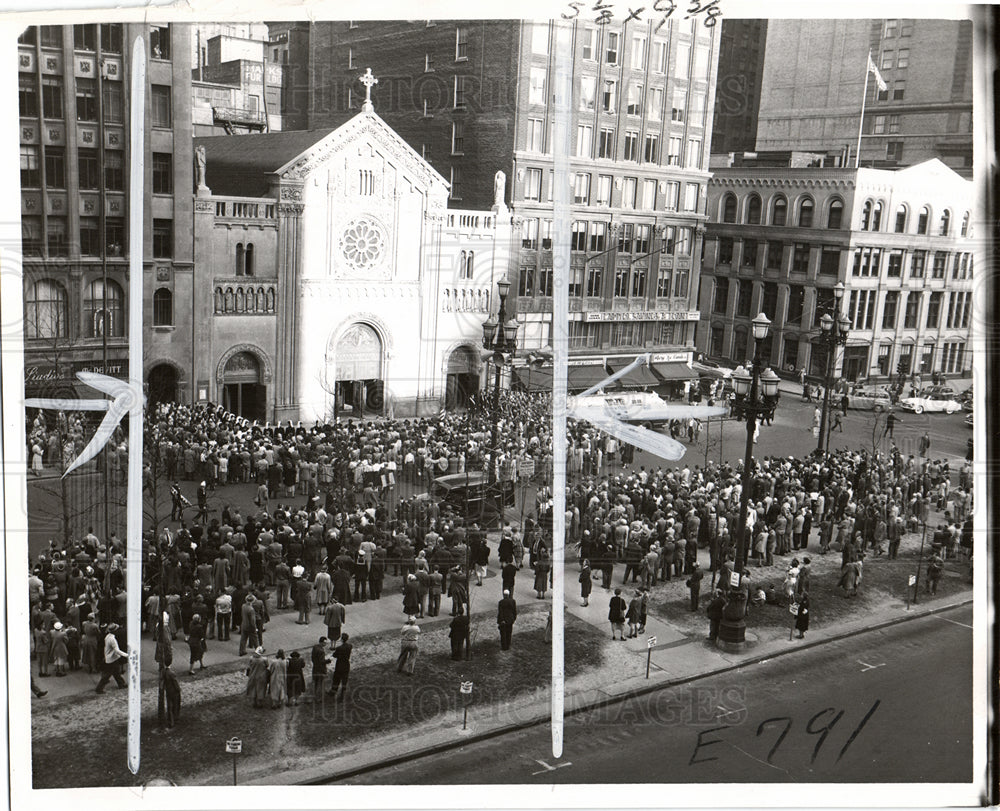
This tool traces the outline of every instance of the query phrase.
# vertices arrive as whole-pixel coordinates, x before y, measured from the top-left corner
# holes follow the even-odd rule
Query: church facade
[[[496,283],[509,273],[512,244],[511,214],[503,204],[504,174],[497,173],[498,203],[488,212],[447,209],[449,184],[376,114],[368,101],[360,112],[334,129],[194,139],[198,180],[194,209],[195,272],[193,359],[194,400],[216,402],[249,419],[323,421],[336,417],[370,415],[405,416],[432,414],[462,403],[480,384],[482,323],[495,308]]]

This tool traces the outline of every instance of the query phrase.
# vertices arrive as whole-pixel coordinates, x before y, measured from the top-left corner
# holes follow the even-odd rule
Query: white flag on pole
[[[874,75],[877,84],[880,91],[887,91],[887,84],[873,61],[871,51],[869,51],[868,58],[868,71]]]

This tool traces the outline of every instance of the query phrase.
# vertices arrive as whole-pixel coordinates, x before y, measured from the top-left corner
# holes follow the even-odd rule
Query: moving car
[[[907,411],[912,411],[917,414],[925,412],[944,412],[952,414],[962,409],[961,403],[954,399],[939,399],[935,397],[921,396],[914,396],[901,399],[900,406]]]
[[[849,407],[861,410],[872,410],[877,412],[888,410],[891,406],[891,399],[889,393],[883,389],[873,389],[862,389],[849,396]]]

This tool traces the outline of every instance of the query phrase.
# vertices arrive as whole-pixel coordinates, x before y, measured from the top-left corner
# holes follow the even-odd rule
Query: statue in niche
[[[197,179],[198,187],[202,188],[206,187],[206,151],[204,145],[199,145],[195,150],[195,154],[197,170]]]
[[[494,184],[494,207],[505,208],[505,198],[506,176],[502,170],[498,170],[495,175]]]

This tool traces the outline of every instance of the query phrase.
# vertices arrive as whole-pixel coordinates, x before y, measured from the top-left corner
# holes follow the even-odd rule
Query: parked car
[[[951,386],[941,385],[932,385],[921,390],[917,396],[919,396],[936,399],[959,399],[959,395]]]
[[[939,399],[935,397],[916,396],[904,398],[900,400],[900,406],[907,411],[912,411],[917,414],[925,412],[944,412],[951,414],[961,410],[963,406],[957,400],[951,399]]]
[[[861,410],[872,410],[877,412],[888,410],[891,406],[891,398],[888,392],[884,389],[879,389],[871,388],[869,389],[861,389],[849,396],[849,407]]]
[[[514,482],[498,482],[491,486],[487,482],[486,475],[480,472],[470,472],[445,475],[437,477],[431,485],[429,493],[417,496],[418,501],[433,499],[450,505],[465,516],[467,520],[494,520],[502,512],[497,502],[502,491],[503,506],[515,506]]]

